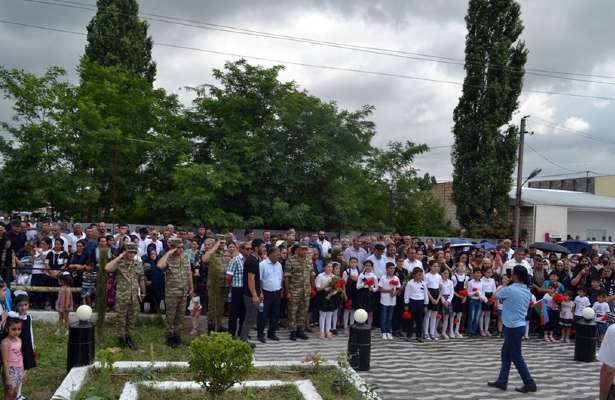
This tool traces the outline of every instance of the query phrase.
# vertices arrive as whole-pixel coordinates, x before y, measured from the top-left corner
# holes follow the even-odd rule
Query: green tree
[[[154,81],[156,72],[156,66],[151,57],[151,51],[153,43],[151,37],[147,36],[148,23],[138,18],[138,4],[136,0],[97,0],[97,12],[88,25],[87,44],[85,50],[87,61],[96,63],[102,66],[118,66],[127,71],[131,71],[145,78],[151,85]],[[82,69],[82,73],[88,69]]]
[[[520,7],[515,0],[470,0],[466,22],[468,33],[466,37],[466,75],[463,87],[463,93],[454,112],[454,133],[455,141],[452,154],[454,168],[453,179],[453,194],[459,221],[470,233],[485,225],[502,226],[508,211],[508,193],[511,187],[511,177],[514,167],[518,142],[518,130],[508,124],[514,111],[518,105],[518,98],[522,89],[524,68],[527,58],[527,51],[524,43],[518,39],[524,28],[520,17]]]
[[[61,124],[63,116],[70,108],[75,88],[61,79],[64,74],[62,69],[52,66],[41,77],[19,70],[8,70],[0,67],[0,90],[5,98],[12,102],[14,115],[11,122],[0,122],[0,127],[6,135],[0,138],[0,153],[2,157],[2,169],[0,175],[0,185],[4,188],[0,193],[0,206],[6,210],[36,209],[42,207],[51,207],[52,211],[61,213],[71,210],[80,201],[71,194],[75,189],[70,180],[75,168],[68,163],[63,150],[65,136]]]

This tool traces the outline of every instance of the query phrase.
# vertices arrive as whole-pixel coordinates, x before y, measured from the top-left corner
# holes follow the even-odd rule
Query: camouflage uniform
[[[290,332],[301,331],[306,316],[308,312],[312,286],[311,285],[312,279],[315,275],[311,261],[306,257],[301,257],[295,255],[288,258],[284,275],[288,280],[288,289],[289,293],[288,308],[288,327]]]
[[[188,279],[191,274],[190,264],[188,258],[184,255],[172,254],[167,260],[165,278],[165,296],[166,320],[168,335],[174,337],[179,337],[182,330],[187,303],[188,289]],[[171,239],[171,244],[181,246],[184,242],[180,239]]]
[[[139,284],[144,278],[144,272],[143,263],[134,258],[128,259],[121,258],[115,265],[114,270],[116,278],[116,334],[121,337],[125,337],[130,338],[134,332],[139,305]],[[129,252],[133,250],[129,243],[125,248]],[[136,256],[136,245],[134,245],[134,251]]]
[[[216,251],[208,261],[208,277],[207,282],[208,304],[207,317],[209,329],[219,330],[224,312],[224,306],[227,293],[227,288],[225,276],[227,267],[230,260],[227,254]]]

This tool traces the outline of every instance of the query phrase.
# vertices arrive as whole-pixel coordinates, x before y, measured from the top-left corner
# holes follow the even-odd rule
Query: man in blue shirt
[[[263,295],[263,305],[257,321],[258,339],[261,343],[266,343],[264,332],[265,326],[268,320],[269,326],[267,338],[276,341],[280,340],[276,334],[280,313],[281,293],[283,277],[283,271],[280,261],[279,263],[280,252],[278,248],[274,246],[270,246],[267,250],[268,259],[263,260],[259,266],[260,283]]]
[[[502,318],[504,326],[504,342],[501,351],[501,370],[497,381],[493,382],[488,382],[488,386],[506,390],[511,364],[513,362],[522,379],[524,384],[521,388],[514,389],[520,393],[537,392],[537,387],[531,376],[527,366],[523,358],[521,345],[525,327],[525,319],[531,297],[530,292],[528,288],[529,276],[527,269],[521,265],[516,265],[513,269],[512,278],[512,283],[498,292],[495,296],[503,303]]]

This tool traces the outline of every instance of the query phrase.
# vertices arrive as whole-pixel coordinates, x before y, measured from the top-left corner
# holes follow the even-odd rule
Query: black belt
[[[270,293],[272,294],[279,293],[281,290],[282,289],[273,291],[264,290],[263,288],[263,292]]]

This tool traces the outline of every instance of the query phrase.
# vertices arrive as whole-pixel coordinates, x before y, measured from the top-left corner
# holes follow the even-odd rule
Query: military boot
[[[137,346],[133,341],[131,337],[126,337],[126,346],[133,350],[137,350]]]
[[[174,339],[174,347],[180,347],[182,346],[182,342],[181,337],[180,335],[175,335],[173,339]]]
[[[304,340],[308,340],[308,336],[306,335],[302,329],[298,329],[297,328],[296,337],[301,339]]]
[[[173,348],[175,347],[174,336],[170,335],[167,336],[166,345],[169,347]]]
[[[290,340],[292,341],[296,341],[297,339],[297,335],[296,331],[291,331],[290,334]]]

